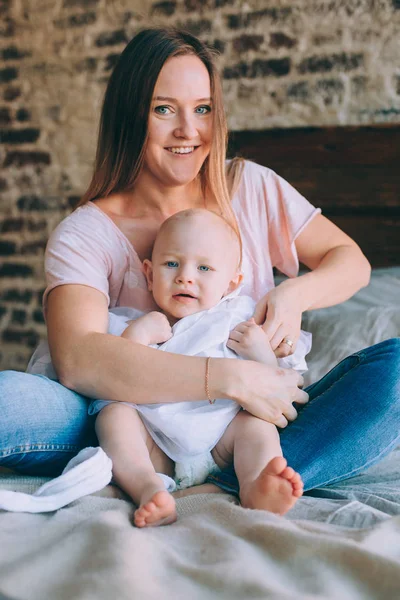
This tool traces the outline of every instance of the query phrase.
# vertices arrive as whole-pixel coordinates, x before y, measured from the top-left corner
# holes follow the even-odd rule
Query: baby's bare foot
[[[243,507],[256,509],[265,510],[282,515],[289,511],[303,493],[303,483],[300,475],[291,468],[287,466],[287,461],[282,457],[274,457],[263,470],[255,481],[241,487],[240,494],[240,499]]]
[[[176,507],[175,500],[169,492],[163,490],[161,491],[157,491],[151,495],[149,499],[142,503],[140,507],[135,511],[134,518],[134,524],[138,527],[150,527],[165,525],[172,523],[176,521]]]

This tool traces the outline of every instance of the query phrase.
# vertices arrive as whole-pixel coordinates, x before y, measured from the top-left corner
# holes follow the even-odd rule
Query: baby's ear
[[[153,276],[153,270],[152,263],[149,259],[145,259],[143,262],[143,271],[147,281],[148,290],[152,292]]]
[[[231,281],[227,290],[224,296],[228,295],[235,290],[240,286],[243,280],[243,274],[239,271],[234,278]]]

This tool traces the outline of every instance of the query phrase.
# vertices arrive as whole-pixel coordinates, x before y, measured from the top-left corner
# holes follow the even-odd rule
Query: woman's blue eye
[[[199,114],[206,114],[212,111],[210,106],[201,106],[197,108],[196,107],[196,112],[198,111],[203,111],[198,113]]]
[[[166,264],[166,266],[170,268],[174,268],[178,267],[178,262],[176,261],[167,261]]]
[[[200,265],[198,268],[200,269],[198,270],[205,272],[210,270],[210,268],[209,267],[204,265]]]
[[[162,115],[168,114],[167,111],[171,110],[166,106],[157,106],[156,108],[155,106],[155,111]]]

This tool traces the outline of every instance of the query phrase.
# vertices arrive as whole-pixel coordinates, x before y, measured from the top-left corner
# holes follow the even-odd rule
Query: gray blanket
[[[313,491],[312,495],[302,498],[285,518],[240,507],[227,495],[209,495],[192,496],[178,500],[178,522],[167,527],[141,530],[132,527],[131,519],[134,508],[128,501],[110,497],[90,496],[54,513],[41,515],[0,513],[0,591],[7,597],[24,600],[108,600],[113,597],[119,600],[210,599],[242,600],[246,598],[303,599],[318,598],[344,600],[395,599],[400,596],[400,448],[366,473],[336,485]],[[29,492],[43,481],[25,477],[15,484]]]

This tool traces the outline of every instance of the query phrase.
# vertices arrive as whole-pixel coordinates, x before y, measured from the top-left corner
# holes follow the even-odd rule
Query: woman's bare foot
[[[266,466],[255,481],[249,483],[241,486],[240,495],[241,503],[243,507],[269,511],[277,514],[282,515],[289,511],[303,493],[303,483],[299,474],[290,467],[287,466],[287,461],[282,457],[275,457]]]
[[[176,504],[174,499],[170,493],[165,490],[158,490],[151,494],[147,494],[147,499],[141,502],[140,507],[134,512],[134,523],[136,527],[152,527],[170,524],[176,521]]]

